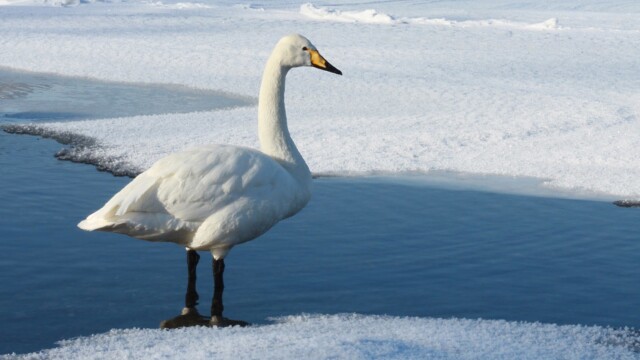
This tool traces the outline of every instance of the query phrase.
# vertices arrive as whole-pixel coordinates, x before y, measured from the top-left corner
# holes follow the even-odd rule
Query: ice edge
[[[0,127],[4,131],[10,134],[39,136],[43,138],[54,140],[63,145],[68,145],[54,154],[57,159],[86,164],[95,166],[98,171],[108,172],[115,176],[123,176],[134,178],[143,171],[118,157],[112,157],[96,156],[94,149],[100,147],[100,143],[93,138],[84,135],[80,135],[72,132],[51,130],[39,125],[33,124],[8,124]]]

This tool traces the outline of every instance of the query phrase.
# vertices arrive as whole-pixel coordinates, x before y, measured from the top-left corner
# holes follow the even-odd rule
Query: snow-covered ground
[[[197,2],[158,1],[0,0],[0,43],[0,67],[129,82],[172,83],[257,97],[262,67],[277,39],[293,31],[308,36],[331,63],[343,71],[342,77],[310,69],[295,70],[288,76],[287,105],[291,133],[314,173],[339,175],[418,173],[438,171],[544,178],[548,187],[615,197],[640,197],[640,26],[640,2],[629,0],[581,0],[553,1],[499,0],[412,2],[396,1],[295,3],[282,0],[259,4],[212,0]],[[325,358],[496,358],[639,359],[638,353],[629,351],[631,333],[594,327],[564,326],[483,321],[334,316],[286,318],[281,324],[243,329],[125,330],[64,342],[61,348],[44,351],[34,358],[161,357],[190,354],[197,358],[222,357]],[[255,106],[214,111],[40,124],[38,131],[81,135],[97,140],[83,157],[114,159],[115,170],[138,172],[166,154],[199,144],[222,143],[257,146]]]
[[[302,316],[279,318],[276,324],[257,327],[217,329],[199,327],[168,331],[147,329],[114,330],[108,333],[60,342],[60,347],[23,356],[30,359],[165,359],[176,357],[194,359],[412,359],[506,359],[577,359],[638,359],[637,338],[631,331],[589,327],[518,323],[512,322],[454,319],[450,320],[347,315],[323,316]]]
[[[640,197],[640,135],[640,21],[640,3],[633,1],[513,1],[363,2],[332,5],[277,1],[260,4],[238,4],[232,1],[186,2],[136,1],[112,2],[68,2],[71,6],[54,6],[61,1],[29,2],[6,0],[0,10],[0,66],[120,81],[174,83],[257,97],[262,67],[273,45],[282,35],[297,31],[310,38],[330,62],[345,72],[342,77],[309,69],[295,70],[288,77],[287,102],[291,133],[315,174],[425,173],[434,170],[542,178],[550,187],[617,197]],[[134,172],[147,168],[152,162],[166,154],[199,144],[224,143],[257,146],[255,107],[181,115],[165,115],[43,125],[47,130],[72,132],[96,138],[100,146],[90,150],[94,156],[121,159],[117,163]]]

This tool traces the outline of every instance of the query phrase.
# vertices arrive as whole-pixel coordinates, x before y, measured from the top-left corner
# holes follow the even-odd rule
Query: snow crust
[[[343,11],[327,8],[323,8],[317,7],[310,3],[306,3],[301,6],[300,10],[301,14],[314,19],[326,20],[344,22],[380,23],[385,24],[394,24],[411,21],[410,19],[402,20],[397,19],[390,15],[384,13],[380,13],[373,9],[369,9],[361,11]]]
[[[72,7],[35,6],[40,0],[30,0],[20,6],[4,6],[0,15],[0,66],[120,81],[174,83],[256,97],[265,60],[279,37],[295,31],[309,37],[329,61],[345,73],[341,77],[311,69],[296,69],[288,75],[286,100],[291,133],[314,173],[343,175],[421,173],[439,171],[541,178],[549,188],[613,197],[640,198],[640,157],[636,156],[640,143],[640,81],[640,40],[640,3],[620,0],[605,1],[573,0],[560,3],[551,1],[447,1],[422,3],[390,2],[366,4],[292,4],[278,1],[256,5],[225,1],[182,2],[174,1],[153,2],[137,1],[80,3]],[[80,149],[74,156],[114,164],[108,171],[138,173],[163,156],[195,145],[225,143],[257,147],[256,106],[182,115],[172,114],[37,125],[35,132],[94,138],[94,145]]]
[[[270,50],[280,37],[294,31],[308,36],[330,62],[343,71],[342,77],[310,69],[298,69],[289,73],[286,99],[291,133],[314,173],[340,175],[418,173],[444,171],[542,178],[550,188],[640,198],[640,80],[640,2],[620,0],[517,1],[509,0],[445,1],[418,3],[395,1],[358,4],[321,1],[304,4],[277,1],[256,5],[225,1],[180,2],[169,1],[0,0],[0,66],[117,81],[181,84],[197,88],[214,89],[256,98],[262,69]],[[398,318],[374,316],[337,315],[333,316],[295,316],[279,319],[277,324],[240,329],[124,330],[61,342],[60,347],[30,355],[26,358],[159,358],[176,357],[306,358],[565,359],[639,359],[637,333],[625,330],[479,320]],[[12,130],[55,138],[76,146],[59,154],[62,158],[93,163],[118,174],[135,175],[163,156],[192,146],[221,143],[258,147],[256,106],[201,112],[26,125]],[[0,94],[22,96],[21,86],[2,86]]]
[[[74,2],[74,7],[35,7],[41,0],[0,0],[6,5],[0,17],[0,66],[121,81],[174,83],[256,96],[263,65],[273,45],[283,34],[298,32],[307,35],[330,61],[345,72],[343,78],[307,69],[293,71],[288,78],[287,103],[292,135],[315,174],[426,173],[433,170],[542,178],[549,187],[580,192],[627,197],[640,197],[640,157],[636,156],[640,140],[640,83],[638,79],[640,48],[639,2],[574,0],[565,2],[452,1],[418,4],[391,2],[368,4],[339,5],[274,3],[261,7],[227,1],[185,2]],[[123,159],[114,171],[135,172],[146,168],[160,157],[193,145],[219,142],[257,147],[255,107],[184,115],[164,115],[41,125],[49,132],[73,133],[96,139],[96,146],[83,149],[90,158]]]
[[[454,319],[406,318],[379,316],[344,315],[301,315],[276,319],[276,323],[271,325],[217,329],[199,327],[173,330],[140,329],[114,330],[103,334],[62,341],[59,347],[17,357],[32,359],[123,359],[127,358],[146,359],[186,358],[195,359],[228,358],[251,359],[480,359],[488,360],[495,359],[639,359],[638,346],[638,335],[629,330],[616,330],[598,327],[570,326],[499,321]]]
[[[520,23],[511,21],[491,19],[485,20],[471,20],[459,21],[442,18],[408,17],[399,17],[379,12],[374,9],[370,9],[359,11],[342,11],[329,8],[317,7],[310,3],[302,4],[299,12],[305,16],[316,20],[376,24],[403,24],[426,25],[437,25],[462,27],[483,26],[496,26],[538,30],[545,29],[559,29],[557,18],[551,18],[543,22],[532,24]]]

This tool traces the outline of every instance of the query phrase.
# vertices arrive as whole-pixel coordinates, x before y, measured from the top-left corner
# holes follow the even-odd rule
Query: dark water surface
[[[234,248],[226,260],[225,316],[263,324],[269,317],[302,313],[332,313],[350,312],[407,316],[501,319],[550,323],[640,327],[640,238],[639,210],[619,208],[605,202],[558,199],[436,188],[413,181],[412,185],[389,179],[315,179],[313,199],[301,213],[281,223],[260,239]],[[186,281],[185,251],[174,244],[149,243],[114,234],[82,232],[75,224],[96,209],[130,180],[95,171],[91,166],[59,161],[52,156],[62,146],[50,140],[0,133],[0,320],[0,353],[21,353],[53,346],[57,340],[107,331],[112,328],[157,327],[160,321],[177,315],[183,304]],[[212,293],[210,256],[203,251],[198,274],[201,312],[208,313]]]

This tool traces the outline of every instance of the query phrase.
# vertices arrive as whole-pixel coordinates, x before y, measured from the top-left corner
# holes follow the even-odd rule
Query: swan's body
[[[290,68],[301,66],[312,66],[338,74],[342,73],[325,61],[307,39],[299,35],[291,35],[281,39],[273,51],[265,67],[259,98],[259,133],[261,150],[225,145],[214,145],[197,148],[170,155],[158,161],[150,168],[141,174],[114,196],[100,209],[78,224],[81,229],[115,232],[146,240],[172,242],[185,246],[188,251],[190,289],[187,294],[186,314],[194,314],[197,301],[195,289],[195,266],[199,257],[194,250],[210,250],[214,258],[214,272],[218,265],[219,282],[222,283],[223,259],[233,246],[256,238],[268,230],[279,221],[295,214],[305,206],[310,198],[311,174],[289,134],[284,103],[285,77]],[[219,306],[212,306],[212,317],[220,324],[222,311],[221,290],[216,276],[216,293],[219,297]]]
[[[307,168],[299,171],[301,176],[297,178],[271,157],[254,149],[224,145],[212,145],[169,155],[155,163],[152,167],[138,176],[96,212],[79,224],[82,229],[108,231],[124,234],[144,240],[174,242],[194,250],[210,250],[216,258],[223,258],[232,246],[254,239],[264,233],[280,220],[293,215],[303,208],[310,198],[310,174]]]

